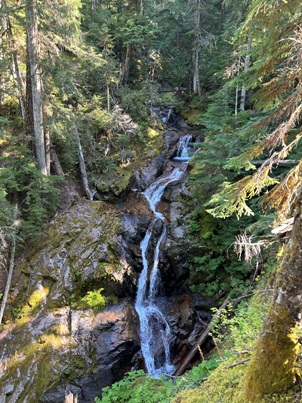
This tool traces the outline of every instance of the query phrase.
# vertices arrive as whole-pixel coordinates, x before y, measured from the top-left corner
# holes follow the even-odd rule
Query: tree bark
[[[247,91],[245,87],[243,86],[241,91],[240,110],[243,111],[245,110],[246,98]],[[245,57],[244,68],[245,73],[248,69],[250,65],[250,54],[248,53]],[[247,52],[250,52],[251,48],[251,37],[248,37],[247,44]]]
[[[88,180],[86,167],[83,153],[79,134],[77,126],[75,124],[75,133],[77,141],[79,158],[79,164],[82,181],[83,187],[88,200],[93,200],[93,194],[90,189],[89,186]]]
[[[77,403],[78,401],[77,396],[75,395],[71,392],[69,392],[68,395],[65,396],[65,402],[63,403]]]
[[[194,22],[194,26],[196,33],[195,32],[196,37],[195,37],[193,53],[193,93],[199,95],[197,96],[201,96],[201,91],[199,75],[199,63],[200,41],[200,0],[196,0],[195,11]]]
[[[39,58],[38,28],[37,17],[37,7],[36,0],[26,0],[26,22],[27,44],[27,75],[28,83],[27,88],[28,92],[27,96],[28,104],[28,111],[30,124],[35,140],[35,152],[39,171],[40,170],[45,175],[47,175],[47,170],[45,148],[45,144],[43,124],[42,104],[41,93],[41,73],[38,66]]]
[[[55,175],[59,176],[63,178],[65,177],[65,174],[63,170],[59,159],[55,150],[54,146],[51,143],[50,148],[50,152],[52,167],[55,174]]]
[[[199,75],[199,48],[197,44],[196,43],[196,47],[193,51],[193,93],[198,95],[201,96],[201,91]]]
[[[294,384],[296,375],[295,366],[300,345],[298,340],[298,336],[296,331],[300,325],[301,320],[302,308],[301,302],[302,298],[302,236],[302,197],[300,195],[293,204],[293,210],[295,213],[295,218],[289,242],[285,245],[282,261],[276,274],[273,299],[267,316],[263,324],[261,332],[257,341],[253,356],[247,371],[245,381],[245,393],[246,401],[258,401],[264,395],[282,391]]]
[[[235,116],[239,115],[238,114],[238,104],[239,92],[239,88],[237,83],[236,87],[235,100]],[[240,55],[238,59],[237,70],[237,77],[240,73]]]
[[[7,31],[10,42],[10,43],[12,50],[12,70],[14,78],[16,81],[20,106],[20,110],[23,123],[25,126],[25,105],[23,93],[24,85],[22,81],[22,80],[19,68],[18,60],[18,56],[17,52],[15,48],[15,45],[11,23],[9,18],[8,16],[7,23]]]
[[[123,67],[122,78],[122,82],[123,84],[128,82],[129,74],[130,70],[130,66],[132,55],[132,46],[129,44],[126,49],[126,54],[125,61]]]
[[[45,141],[45,153],[46,169],[48,177],[50,175],[51,159],[51,141],[50,134],[49,130],[45,130],[45,137],[44,135]]]
[[[4,39],[3,41],[4,34],[7,30],[7,20],[4,15],[4,11],[6,4],[5,0],[0,1],[0,24],[1,30],[4,33],[0,35],[0,61],[1,63],[4,58],[3,45]],[[4,88],[5,90],[5,79],[3,75],[3,71],[0,71],[0,105],[3,105],[5,101],[5,97],[6,99]]]

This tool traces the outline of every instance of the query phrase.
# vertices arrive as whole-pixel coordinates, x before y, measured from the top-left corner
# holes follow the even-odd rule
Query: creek
[[[163,288],[161,278],[159,267],[159,257],[162,245],[165,241],[166,231],[166,219],[164,215],[158,211],[158,206],[166,187],[173,183],[178,181],[183,175],[186,168],[185,164],[190,160],[189,153],[189,144],[192,138],[192,135],[186,135],[179,140],[176,157],[172,160],[183,162],[181,168],[175,167],[172,171],[165,173],[152,183],[143,193],[148,203],[153,214],[153,218],[143,239],[140,244],[142,253],[143,269],[139,278],[135,308],[138,314],[140,321],[140,328],[141,348],[148,374],[155,377],[158,377],[163,374],[172,374],[176,368],[171,364],[170,351],[171,330],[163,312],[157,302],[157,298]],[[161,222],[161,232],[156,242],[153,253],[153,259],[147,258],[150,256],[151,238],[158,222]]]

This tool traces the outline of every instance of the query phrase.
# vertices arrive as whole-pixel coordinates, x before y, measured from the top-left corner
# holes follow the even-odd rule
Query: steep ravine
[[[10,302],[14,304],[17,319],[15,323],[6,325],[0,336],[0,403],[25,402],[44,402],[48,403],[64,401],[65,394],[70,391],[78,395],[78,402],[90,402],[96,396],[100,396],[101,388],[121,379],[126,372],[144,367],[140,348],[139,321],[134,307],[138,278],[142,268],[142,258],[139,246],[151,219],[151,210],[140,192],[166,170],[171,170],[174,164],[170,159],[175,151],[179,135],[176,131],[170,130],[165,134],[165,149],[147,166],[132,176],[128,188],[116,206],[102,201],[88,201],[81,199],[53,221],[41,238],[19,261],[15,271],[13,290]],[[197,296],[189,294],[186,289],[190,257],[190,246],[186,237],[187,212],[183,202],[189,195],[186,185],[186,175],[176,184],[169,184],[159,208],[167,220],[167,237],[164,249],[160,254],[159,268],[161,272],[165,292],[158,302],[171,328],[171,358],[175,366],[194,342],[205,324],[200,319],[207,320],[210,314],[205,310],[207,303]],[[88,307],[84,300],[91,291],[103,293],[108,305],[102,309]]]

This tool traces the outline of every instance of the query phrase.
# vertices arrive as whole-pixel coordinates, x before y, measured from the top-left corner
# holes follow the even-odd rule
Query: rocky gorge
[[[71,392],[78,396],[78,403],[91,402],[95,396],[101,396],[101,389],[122,378],[126,372],[145,367],[142,355],[138,316],[135,307],[138,279],[142,269],[142,256],[140,245],[152,218],[152,212],[142,192],[162,174],[180,166],[185,172],[186,166],[173,160],[181,134],[173,129],[166,129],[163,150],[146,165],[131,176],[127,187],[114,202],[105,199],[90,201],[78,197],[52,220],[38,242],[23,253],[16,266],[11,301],[17,309],[15,322],[5,325],[0,336],[0,399],[0,403],[29,402],[44,402],[49,403],[63,401],[66,394]],[[163,289],[159,294],[157,302],[171,329],[170,343],[172,364],[176,367],[194,344],[211,316],[209,311],[210,301],[188,291],[190,280],[189,264],[192,258],[191,246],[187,236],[187,222],[189,213],[185,200],[190,197],[185,173],[179,180],[168,185],[158,208],[167,221],[167,234],[159,255],[159,269],[161,274]],[[161,224],[157,222],[149,244],[154,246],[161,230]],[[153,259],[150,251],[146,259]],[[93,297],[101,304],[93,304]]]

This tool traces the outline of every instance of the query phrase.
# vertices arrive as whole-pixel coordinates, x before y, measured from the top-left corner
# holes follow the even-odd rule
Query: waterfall
[[[192,139],[192,135],[187,134],[187,135],[184,136],[180,138],[178,145],[177,153],[173,160],[185,163],[187,163],[191,158],[188,153],[189,149],[189,143],[190,143]]]
[[[159,269],[159,258],[160,248],[166,233],[165,216],[156,210],[158,204],[166,187],[171,183],[178,180],[184,173],[180,169],[176,168],[167,175],[163,175],[147,188],[143,193],[148,201],[154,217],[150,224],[145,236],[140,245],[142,251],[143,269],[139,278],[137,295],[135,307],[140,319],[140,327],[141,347],[147,371],[150,375],[156,377],[162,374],[173,374],[175,367],[171,364],[170,357],[169,339],[171,334],[169,325],[156,302],[158,291],[161,287],[161,279]],[[149,268],[148,257],[148,252],[149,242],[155,225],[158,220],[162,222],[163,228],[155,247],[153,258],[153,262]]]

